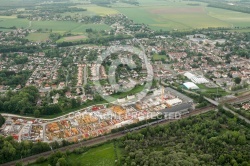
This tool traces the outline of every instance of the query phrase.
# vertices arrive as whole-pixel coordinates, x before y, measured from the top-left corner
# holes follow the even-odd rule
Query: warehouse
[[[187,82],[183,84],[187,89],[192,90],[196,90],[200,88],[195,84],[192,82]]]
[[[191,73],[187,72],[183,75],[185,76],[189,79],[194,83],[198,84],[209,83],[209,81],[205,78],[202,76],[197,76]]]

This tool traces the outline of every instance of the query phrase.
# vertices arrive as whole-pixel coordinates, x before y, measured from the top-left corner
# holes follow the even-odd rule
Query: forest
[[[250,126],[228,112],[221,110],[218,112],[209,112],[209,113],[192,117],[168,124],[170,125],[151,127],[144,129],[137,133],[129,133],[123,138],[119,140],[119,146],[124,152],[120,162],[125,166],[127,165],[131,166],[142,165],[155,165],[159,166],[172,165],[241,165],[246,166],[250,164],[250,129],[249,131]]]

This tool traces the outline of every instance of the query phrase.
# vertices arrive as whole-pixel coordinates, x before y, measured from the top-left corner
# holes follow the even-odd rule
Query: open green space
[[[229,10],[214,8],[209,8],[211,7],[207,8],[208,14],[210,16],[229,23],[233,26],[245,27],[249,27],[250,25],[250,14],[244,13]]]
[[[29,25],[29,20],[25,19],[22,19],[12,18],[11,15],[9,19],[9,17],[1,18],[0,16],[0,27],[8,28],[12,27],[16,26],[14,27],[21,28],[27,28]]]
[[[120,12],[118,11],[113,8],[111,8],[100,6],[95,5],[91,4],[92,5],[78,5],[75,7],[87,9],[87,12],[90,13],[97,15],[103,16],[108,15],[118,14]]]
[[[152,28],[156,30],[162,29],[169,30],[174,30],[172,29],[181,30],[187,30],[200,28],[217,27],[229,27],[236,26],[243,27],[250,26],[250,14],[236,12],[228,10],[206,7],[206,4],[204,3],[193,2],[201,5],[197,6],[193,6],[187,5],[192,2],[182,1],[160,1],[146,0],[144,1],[140,1],[140,7],[130,7],[122,6],[124,7],[114,6],[115,9],[129,17],[131,19],[138,23],[143,23],[147,24]]]
[[[31,41],[45,41],[49,39],[49,33],[31,33],[25,38]]]
[[[70,166],[79,166],[77,165],[86,166],[114,166],[115,164],[115,155],[114,144],[112,143],[108,143],[97,147],[92,148],[86,152],[81,154],[70,154],[66,159]],[[37,164],[33,164],[29,166],[47,166],[48,164],[48,162],[43,162],[45,163]]]
[[[229,93],[224,90],[221,88],[220,87],[216,88],[211,88],[207,87],[203,84],[199,84],[197,85],[200,89],[201,94],[207,96],[213,96],[217,97],[216,96],[220,97],[221,96],[225,96],[229,94]]]
[[[165,61],[167,57],[165,56],[167,55],[164,55],[154,54],[153,56],[153,60],[158,61],[164,59]]]
[[[30,22],[30,21],[26,19],[8,18],[0,18],[0,27],[5,28],[9,28],[14,26],[20,28],[40,29],[45,30],[51,30],[51,28],[53,32],[65,32],[69,31],[77,33],[83,33],[87,30],[86,29],[92,28],[94,30],[107,30],[111,28],[107,25],[103,24],[85,24],[69,21],[34,21]]]
[[[68,157],[69,162],[73,164],[71,165],[77,165],[77,163],[79,163],[84,166],[98,166],[114,166],[115,164],[115,154],[114,147],[113,143],[108,143],[110,144],[105,144],[99,147],[91,149],[88,151],[82,154],[78,155],[73,154]]]

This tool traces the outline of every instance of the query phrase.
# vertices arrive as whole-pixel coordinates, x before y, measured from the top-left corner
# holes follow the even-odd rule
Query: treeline
[[[118,40],[131,39],[132,37],[130,36],[118,35],[116,36],[112,36],[97,38],[92,38],[88,39],[75,42],[65,42],[65,41],[61,43],[58,43],[57,46],[60,47],[66,47],[76,45],[87,44],[91,44],[106,45],[109,43],[107,42]]]
[[[136,0],[122,0],[121,2],[133,5],[139,5],[139,2]]]
[[[1,127],[5,122],[5,118],[0,114],[0,129]]]
[[[80,8],[74,7],[68,7],[52,6],[47,6],[45,7],[44,7],[40,9],[38,9],[42,12],[47,12],[58,13],[73,12],[78,12],[87,11],[87,9]]]
[[[161,166],[172,165],[246,165],[246,166],[250,164],[249,155],[250,157],[250,127],[233,115],[221,109],[219,112],[212,112],[205,114],[192,117],[171,123],[169,125],[146,128],[137,133],[129,133],[123,138],[119,140],[118,145],[122,150],[123,154],[119,162],[123,165],[157,165]],[[234,150],[227,150],[232,149]]]
[[[225,106],[230,109],[237,113],[250,120],[250,112],[242,109],[240,108],[241,109],[236,109],[234,106],[227,103],[226,102]]]
[[[0,48],[0,52],[3,53],[16,52],[20,52],[33,53],[37,52],[42,49],[39,48],[41,47],[35,46],[12,46],[2,45]]]
[[[215,2],[217,3],[209,3],[208,6],[209,7],[219,8],[224,9],[236,11],[246,13],[250,13],[250,11],[249,7],[240,6],[234,5],[230,5],[226,3],[221,3]]]
[[[6,137],[0,136],[0,164],[1,164],[15,160],[16,160],[44,152],[49,151],[51,150],[51,146],[54,149],[69,145],[70,143],[64,140],[63,140],[61,146],[58,142],[54,142],[50,144],[44,142],[40,142],[34,143],[30,141],[26,141],[18,142],[15,140],[14,140],[12,136]]]

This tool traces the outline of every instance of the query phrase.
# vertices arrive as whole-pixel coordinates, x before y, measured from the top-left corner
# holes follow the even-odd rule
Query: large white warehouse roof
[[[202,76],[197,76],[191,73],[187,72],[183,75],[185,76],[189,79],[194,83],[198,84],[209,83],[209,81],[205,78]]]
[[[199,89],[199,87],[195,84],[192,82],[187,82],[183,84],[187,89]]]

